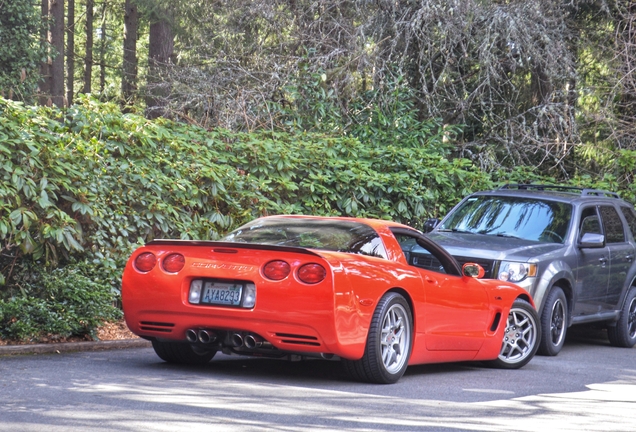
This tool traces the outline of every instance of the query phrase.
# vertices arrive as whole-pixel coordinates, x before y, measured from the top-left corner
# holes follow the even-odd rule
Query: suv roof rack
[[[498,188],[498,190],[508,190],[512,189],[523,190],[533,190],[542,191],[549,190],[556,191],[577,193],[583,196],[602,196],[620,199],[618,193],[602,190],[582,188],[582,187],[539,184],[506,184]]]

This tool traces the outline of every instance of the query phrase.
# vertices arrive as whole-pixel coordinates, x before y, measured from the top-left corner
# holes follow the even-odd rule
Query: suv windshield
[[[545,200],[503,196],[475,196],[469,198],[446,219],[439,227],[438,231],[451,231],[519,238],[527,240],[549,243],[564,243],[571,217],[572,209],[570,204]]]

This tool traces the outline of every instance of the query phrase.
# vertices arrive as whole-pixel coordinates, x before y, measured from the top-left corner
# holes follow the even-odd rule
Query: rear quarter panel
[[[399,291],[404,295],[414,311],[414,327],[423,317],[415,313],[423,309],[413,305],[424,302],[424,294],[419,275],[406,266],[380,258],[358,256],[347,254],[330,253],[326,255],[326,259],[334,267],[334,298],[335,324],[340,343],[347,348],[345,358],[356,359],[363,356],[369,329],[373,315],[378,303],[384,294],[391,290]]]

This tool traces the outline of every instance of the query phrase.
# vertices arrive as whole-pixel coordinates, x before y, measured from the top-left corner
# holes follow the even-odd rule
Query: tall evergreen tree
[[[86,0],[85,36],[85,48],[84,71],[84,79],[83,92],[87,94],[91,93],[92,87],[93,50],[94,34],[94,0]]]
[[[173,20],[172,10],[169,8],[164,9],[155,9],[151,15],[149,35],[148,69],[147,84],[146,107],[146,114],[148,118],[155,118],[166,115],[167,98],[169,94],[171,86],[169,76],[166,72],[172,64],[172,60],[174,53],[174,43]]]
[[[137,36],[139,21],[138,7],[135,0],[126,0],[125,4],[124,25],[123,67],[122,82],[122,96],[125,101],[129,102],[134,98],[137,87],[138,62],[137,57]]]
[[[61,107],[65,106],[64,98],[64,27],[64,0],[50,0],[49,9],[51,19],[49,30],[49,41],[53,49],[53,57],[51,63],[50,75],[49,79],[50,85],[51,100],[56,106]]]

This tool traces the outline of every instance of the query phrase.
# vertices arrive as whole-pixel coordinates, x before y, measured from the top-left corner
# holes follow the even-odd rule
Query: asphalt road
[[[337,362],[314,360],[297,362],[218,356],[203,368],[175,366],[162,363],[150,348],[27,355],[0,357],[0,431],[89,431],[380,431],[459,430],[508,431],[636,431],[636,349],[611,348],[598,332],[594,338],[571,335],[559,357],[535,357],[524,369],[513,371],[490,369],[467,363],[409,367],[404,377],[395,385],[373,385],[350,382],[342,374]]]

